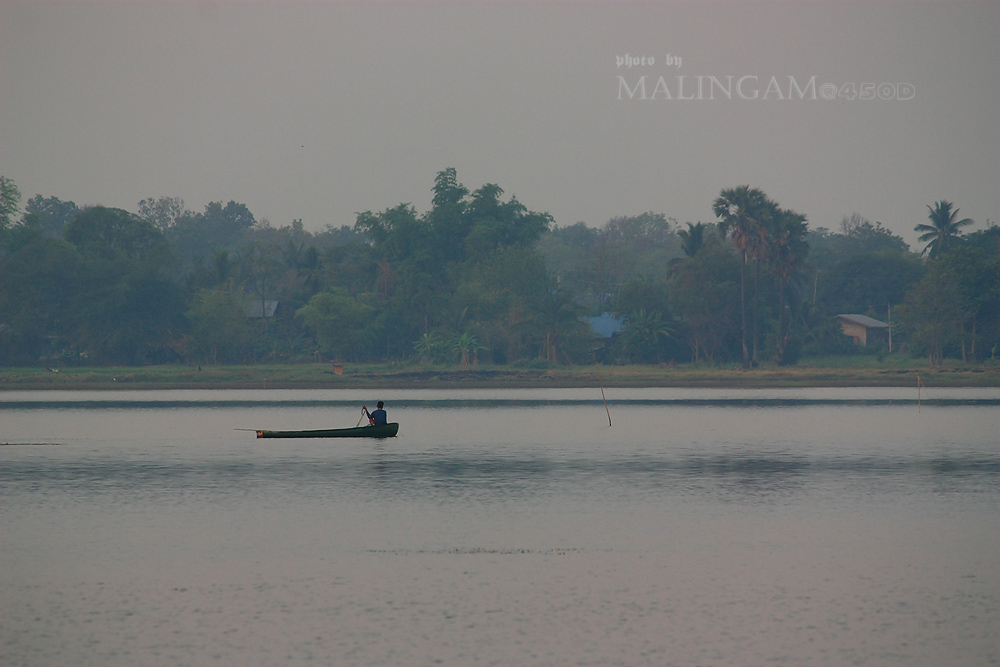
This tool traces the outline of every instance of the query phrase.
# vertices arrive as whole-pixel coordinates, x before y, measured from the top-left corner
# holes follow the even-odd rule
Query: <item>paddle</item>
[[[360,418],[355,428],[360,427],[362,421],[365,417],[367,413],[367,409],[365,405],[363,405],[362,408],[362,413]]]

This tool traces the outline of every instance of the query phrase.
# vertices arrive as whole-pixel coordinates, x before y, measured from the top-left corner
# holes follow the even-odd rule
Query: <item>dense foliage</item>
[[[11,179],[0,176],[0,365],[204,363],[248,363],[285,360],[395,361],[545,365],[602,361],[610,363],[795,363],[803,355],[884,353],[883,344],[860,348],[843,334],[833,315],[850,312],[893,322],[893,346],[938,363],[946,356],[975,361],[995,357],[1000,339],[1000,229],[994,227],[968,234],[949,201],[928,206],[930,223],[916,226],[928,244],[923,254],[912,253],[902,239],[856,214],[842,221],[839,232],[809,227],[805,215],[785,209],[754,187],[723,189],[713,204],[716,221],[681,224],[656,212],[614,218],[598,229],[581,223],[559,227],[548,214],[532,211],[492,183],[470,192],[449,168],[435,176],[431,209],[420,214],[410,203],[358,214],[355,224],[311,233],[298,220],[277,229],[238,202],[212,202],[196,213],[175,197],[146,198],[131,212],[35,195],[21,209],[21,193]],[[618,332],[611,339],[596,334],[591,321],[602,318]]]

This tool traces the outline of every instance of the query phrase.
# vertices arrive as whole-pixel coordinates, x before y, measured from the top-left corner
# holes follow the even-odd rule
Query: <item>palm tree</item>
[[[698,253],[704,247],[705,243],[704,233],[708,226],[701,222],[693,223],[687,222],[688,230],[679,230],[677,233],[682,241],[682,249],[687,257],[691,257]]]
[[[413,346],[414,350],[422,360],[426,359],[432,363],[436,361],[447,344],[437,332],[428,332],[423,334],[418,340],[413,342]]]
[[[919,241],[928,242],[923,252],[933,259],[946,252],[952,240],[961,236],[961,227],[973,224],[973,220],[968,218],[956,220],[959,208],[952,211],[952,203],[943,200],[936,203],[933,208],[929,205],[927,206],[930,212],[929,219],[932,224],[920,224],[915,226],[915,231],[920,232]]]
[[[319,274],[321,267],[318,251],[314,245],[306,247],[304,243],[297,243],[291,238],[287,238],[285,246],[281,249],[282,263],[288,271],[291,282],[300,284],[304,291],[307,299],[317,292],[319,287]]]
[[[752,239],[749,250],[755,262],[754,293],[754,302],[751,363],[752,367],[758,367],[758,345],[760,329],[759,322],[760,288],[761,281],[760,277],[762,264],[769,262],[772,254],[775,250],[773,237],[776,221],[781,216],[781,210],[778,205],[765,197],[765,201],[760,208],[757,215],[758,232]]]
[[[461,358],[461,365],[466,366],[478,362],[478,351],[489,349],[479,341],[475,336],[468,332],[465,332],[453,338],[451,345],[452,349],[459,353]]]
[[[713,204],[713,210],[720,221],[720,233],[730,237],[741,254],[740,287],[741,292],[741,337],[744,369],[750,368],[750,355],[747,343],[747,334],[745,303],[745,269],[750,255],[757,255],[761,252],[766,232],[761,222],[769,207],[770,202],[761,190],[744,185],[735,188],[723,190]]]
[[[785,348],[788,338],[784,322],[785,300],[785,287],[791,277],[803,264],[809,248],[805,238],[807,231],[806,216],[790,210],[783,210],[773,219],[771,251],[769,261],[772,272],[779,280],[779,310],[777,340],[778,363],[783,363],[785,359]]]
[[[673,332],[673,328],[669,322],[665,321],[662,313],[658,311],[647,312],[641,309],[638,313],[634,313],[627,318],[626,326],[622,334],[622,348],[632,362],[643,362],[660,361],[661,343],[670,337]]]

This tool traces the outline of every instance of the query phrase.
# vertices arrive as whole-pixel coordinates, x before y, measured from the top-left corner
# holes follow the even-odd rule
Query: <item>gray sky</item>
[[[926,221],[928,204],[947,198],[981,229],[1000,214],[1000,2],[792,1],[620,2],[336,2],[0,1],[0,173],[15,180],[26,199],[36,194],[135,210],[142,197],[177,196],[198,212],[210,201],[239,201],[277,227],[300,217],[308,230],[354,223],[356,213],[412,202],[421,213],[429,208],[434,174],[450,166],[470,189],[494,182],[533,210],[550,212],[563,227],[580,221],[597,226],[616,216],[653,211],[687,222],[714,220],[710,205],[721,189],[747,183],[759,187],[782,205],[807,215],[811,225],[837,228],[842,217],[855,212],[882,223],[916,246],[913,225]],[[653,64],[618,64],[625,57],[652,57]]]

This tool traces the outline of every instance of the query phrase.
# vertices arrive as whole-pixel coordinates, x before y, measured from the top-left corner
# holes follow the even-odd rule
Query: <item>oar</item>
[[[367,413],[367,409],[365,405],[363,405],[362,408],[362,413],[360,418],[355,428],[360,427],[362,421],[365,417]]]

